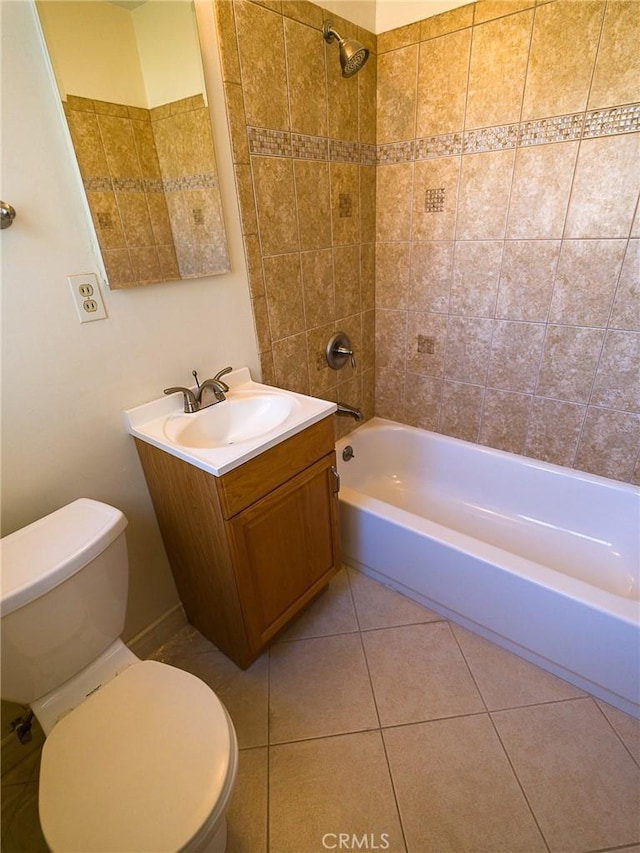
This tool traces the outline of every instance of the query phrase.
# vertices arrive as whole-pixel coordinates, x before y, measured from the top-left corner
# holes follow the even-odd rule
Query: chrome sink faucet
[[[225,382],[221,381],[221,377],[232,371],[233,368],[229,366],[218,372],[215,376],[200,383],[198,379],[197,371],[193,369],[192,374],[195,378],[197,389],[195,393],[191,389],[180,386],[171,387],[163,390],[165,394],[170,394],[178,392],[182,392],[184,399],[184,413],[195,413],[225,400],[225,394],[229,391],[229,387]],[[211,401],[203,403],[203,392],[208,389],[213,392]]]

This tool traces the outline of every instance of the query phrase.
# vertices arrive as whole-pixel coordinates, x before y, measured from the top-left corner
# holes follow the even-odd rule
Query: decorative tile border
[[[82,180],[86,192],[94,192],[147,193],[157,192],[162,193],[191,190],[214,189],[218,187],[218,179],[214,173],[202,173],[164,180],[160,178],[154,179],[123,178],[104,176],[90,177]]]
[[[374,165],[397,164],[443,157],[494,151],[635,132],[640,130],[640,103],[606,109],[527,121],[501,126],[483,128],[377,145],[337,140],[254,127],[247,127],[250,154]]]

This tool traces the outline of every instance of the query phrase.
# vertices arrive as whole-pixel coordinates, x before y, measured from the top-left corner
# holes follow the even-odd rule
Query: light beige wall
[[[228,364],[248,367],[260,375],[234,193],[228,143],[218,127],[215,139],[221,171],[221,183],[233,273],[220,276],[121,291],[103,290],[108,320],[79,325],[65,276],[96,270],[77,179],[64,133],[64,121],[46,65],[30,3],[5,3],[2,12],[2,59],[12,73],[3,75],[3,197],[18,210],[13,226],[2,233],[2,530],[4,535],[82,495],[102,500],[121,508],[128,518],[131,577],[125,638],[131,637],[174,606],[178,599],[132,438],[123,430],[122,409],[159,397],[168,385],[189,383],[193,367],[203,376]]]
[[[473,441],[624,480],[640,479],[640,336],[638,187],[640,91],[638,3],[513,0],[507,3],[486,0],[378,36],[376,323],[376,414]]]
[[[61,96],[64,100],[69,93],[84,97],[130,104],[140,107],[148,107],[147,98],[141,70],[137,42],[131,14],[126,10],[108,2],[83,2],[79,0],[39,0],[37,7],[43,29],[49,45],[49,51]],[[114,45],[117,45],[117,57],[114,57]]]

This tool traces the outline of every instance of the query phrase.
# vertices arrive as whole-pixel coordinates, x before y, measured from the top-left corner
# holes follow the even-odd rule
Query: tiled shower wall
[[[263,380],[289,389],[361,407],[369,418],[374,412],[375,133],[375,36],[306,2],[220,0],[216,3],[223,71],[242,224]],[[341,35],[356,37],[372,51],[372,57],[357,77],[342,79],[337,44],[326,45],[322,36],[323,18],[330,17]],[[327,367],[325,345],[335,330],[344,330],[350,337],[356,356],[355,369],[349,364],[337,372]],[[349,429],[353,422],[342,419],[339,427]]]
[[[152,110],[69,95],[64,103],[64,109],[110,285],[116,288],[219,273],[229,268],[209,114],[202,95],[198,95],[162,105]]]
[[[378,36],[376,314],[376,414],[472,441],[623,480],[640,481],[640,282],[638,205],[640,86],[640,7],[637,2],[487,0]]]

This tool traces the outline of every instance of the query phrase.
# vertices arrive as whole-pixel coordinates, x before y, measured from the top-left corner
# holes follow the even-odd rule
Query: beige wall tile
[[[421,23],[420,40],[423,41],[473,25],[474,8],[474,4],[470,3],[463,6],[435,16],[424,19]]]
[[[376,167],[372,166],[359,166],[360,193],[360,241],[364,243],[374,243],[376,238]]]
[[[325,16],[322,8],[307,0],[285,0],[282,5],[283,14],[317,29],[321,29],[323,21]]]
[[[101,137],[104,148],[110,176],[121,178],[141,178],[140,167],[135,146],[132,125],[130,119],[114,116],[98,115],[98,123]]]
[[[413,174],[413,164],[399,164],[378,167],[376,191],[376,236],[378,241],[386,241],[409,240],[411,236],[411,213]]]
[[[631,482],[634,475],[634,465],[640,446],[640,415],[634,413],[624,412],[589,406],[574,464],[578,468],[599,475]]]
[[[304,304],[303,300],[300,267],[300,256],[297,252],[292,254],[278,255],[264,258],[264,268],[265,286],[271,333],[273,341],[299,333],[305,329]]]
[[[361,312],[360,293],[359,248],[356,244],[352,246],[335,247],[333,251],[334,267],[334,285],[336,320]]]
[[[375,375],[375,415],[381,417],[402,422],[404,417],[404,397],[405,375],[402,371],[395,375],[376,366]]]
[[[536,0],[480,0],[475,5],[474,24],[479,24],[489,20],[507,15],[536,6]]]
[[[301,250],[319,249],[331,246],[331,200],[329,164],[325,162],[300,160],[293,161],[300,242]]]
[[[286,130],[290,129],[289,108],[283,22],[281,16],[254,3],[242,0],[234,3],[240,64],[247,123],[254,126]]]
[[[586,410],[586,406],[539,397],[533,399],[525,450],[526,455],[559,465],[572,466]]]
[[[247,165],[236,165],[235,170],[236,189],[241,221],[242,232],[244,236],[248,234],[258,235],[258,223],[251,166]]]
[[[495,321],[491,349],[491,354],[487,384],[494,388],[531,394],[535,388],[545,335],[545,324],[502,321]]]
[[[468,316],[494,316],[503,254],[503,241],[468,242],[464,241],[456,241],[455,248],[450,305],[450,313]]]
[[[376,312],[376,370],[384,369],[387,374],[394,374],[394,382],[404,370],[407,335],[407,312],[379,309]]]
[[[419,21],[381,33],[378,35],[377,49],[379,54],[397,50],[414,44],[420,41],[420,34],[421,24]]]
[[[447,312],[449,308],[449,302],[452,278],[453,256],[454,243],[450,241],[442,242],[413,243],[411,254],[411,270],[410,285],[408,291],[408,306],[413,310],[432,312]]]
[[[156,247],[135,247],[129,249],[129,254],[134,281],[140,283],[149,283],[163,280],[157,251]]]
[[[310,394],[309,374],[307,354],[306,332],[280,340],[274,340],[272,349],[275,385],[282,388],[304,394]]]
[[[120,213],[125,240],[129,248],[153,245],[155,242],[145,195],[141,192],[116,192],[116,199]]]
[[[640,331],[640,241],[634,239],[629,241],[622,268],[609,323],[613,327]]]
[[[287,70],[289,78],[289,99],[292,131],[299,133],[320,136],[327,136],[327,125],[325,52],[321,43],[322,39],[317,30],[293,20],[284,18],[284,26],[287,62]]]
[[[409,288],[411,268],[410,266],[411,244],[407,242],[399,243],[377,243],[376,248],[376,288],[375,293],[376,307],[380,308],[407,309],[407,296]]]
[[[445,364],[445,378],[459,381],[485,385],[491,350],[491,343],[494,321],[490,319],[453,316],[448,319]]]
[[[333,252],[329,249],[301,253],[301,265],[306,324],[308,329],[334,322],[335,317],[335,308],[333,266]]]
[[[250,290],[252,297],[264,295],[264,279],[262,265],[262,257],[259,239],[256,235],[246,235],[244,239],[245,257],[246,259]]]
[[[600,240],[568,240],[563,243],[560,255],[549,316],[550,322],[575,325],[603,326],[607,324],[626,247],[626,240]]]
[[[606,335],[590,401],[592,405],[640,412],[640,332],[609,330]]]
[[[531,401],[531,396],[487,388],[483,406],[479,438],[479,443],[501,450],[520,454],[524,451]]]
[[[476,154],[463,157],[460,179],[460,187],[456,228],[456,238],[466,240],[487,240],[504,238],[505,233],[508,203],[512,179],[515,151],[499,151]]]
[[[363,310],[372,310],[375,306],[375,244],[364,244],[360,246],[361,293],[361,302]]]
[[[431,376],[420,375],[407,372],[406,381],[405,420],[409,425],[432,431],[437,431],[439,421],[442,381]]]
[[[378,58],[377,78],[378,82],[377,111],[377,143],[382,143],[413,139],[415,135],[415,123],[417,88],[418,45],[414,44],[408,47],[381,54]]]
[[[233,162],[246,164],[250,162],[246,128],[246,122],[244,110],[244,101],[241,84],[225,83],[225,96],[227,107],[227,111],[232,149]]]
[[[638,6],[636,0],[616,0],[607,4],[604,21],[589,98],[588,109],[594,109],[635,102],[640,99],[640,57],[638,29]]]
[[[337,374],[329,367],[326,357],[326,344],[335,331],[335,324],[331,323],[307,331],[307,348],[309,368],[310,393],[315,396],[321,396],[330,388],[337,390]]]
[[[234,9],[234,4],[230,2],[215,2],[214,6],[219,36],[220,53],[223,78],[225,82],[241,83],[241,78],[236,35]]]
[[[377,136],[377,117],[376,113],[377,99],[377,64],[375,57],[371,57],[357,75],[358,89],[358,138],[361,143],[375,144]]]
[[[342,77],[337,43],[324,44],[327,75],[328,134],[331,138],[350,141],[357,141],[359,129],[359,121],[358,110],[359,74],[348,78]],[[355,37],[348,34],[355,28],[352,24],[347,28],[339,27],[333,14],[331,17],[337,30],[344,37]]]
[[[251,157],[260,238],[263,254],[269,255],[299,250],[299,244],[293,164],[290,159],[271,157]]]
[[[506,233],[508,238],[562,238],[571,189],[579,143],[575,142],[555,143],[521,148],[517,150]]]
[[[552,294],[553,284],[560,251],[560,241],[508,241],[505,246],[496,311],[496,316],[506,319],[543,322],[547,320]]]
[[[601,0],[584,0],[578,3],[567,0],[558,0],[558,2],[540,6],[536,10],[522,117],[526,119],[568,114],[584,110],[586,106],[603,14],[604,4]]]
[[[356,164],[332,162],[330,168],[332,241],[334,246],[359,243],[360,238],[360,202],[359,179],[359,168]]]
[[[627,134],[613,137],[583,140],[580,147],[564,237],[575,238],[605,238],[628,237],[637,200],[637,188],[632,177],[637,171],[639,150],[637,134]]]
[[[475,128],[502,125],[517,122],[520,118],[533,20],[533,10],[529,10],[502,18],[474,27],[470,61],[465,128]]]
[[[637,839],[637,788],[640,783],[640,771],[592,699],[584,698],[494,713],[492,717],[502,742],[551,850],[595,849],[632,843]],[[588,742],[594,746],[587,752],[583,745]]]
[[[93,223],[95,227],[101,249],[116,249],[126,247],[124,231],[119,209],[116,200],[115,192],[94,192],[88,191],[87,198]]]
[[[102,254],[109,283],[112,288],[116,289],[130,285],[135,284],[134,275],[128,250],[121,248],[114,249],[102,249]]]
[[[98,117],[92,112],[70,109],[65,112],[78,164],[82,178],[107,176],[109,171],[98,125]]]
[[[413,218],[411,228],[411,236],[414,241],[443,240],[452,240],[454,235],[461,161],[461,157],[446,157],[415,162],[415,174],[413,188]],[[434,191],[443,191],[442,210],[433,212],[428,202],[430,194]],[[379,183],[378,194],[378,205],[385,197],[381,192]],[[385,167],[387,168],[408,168],[404,167]]]
[[[485,389],[477,385],[472,385],[459,382],[443,381],[441,414],[438,431],[447,435],[471,442],[478,442],[482,406]]]
[[[471,47],[471,29],[464,29],[420,44],[419,61],[417,117],[416,137],[422,137],[460,131],[464,126],[464,119],[469,69],[469,55]]]
[[[384,730],[384,737],[409,849],[428,852],[473,850],[492,851],[504,850],[543,853],[546,848],[517,780],[487,714],[448,719]],[[416,784],[426,767],[430,767],[428,784]]]
[[[600,355],[605,334],[603,330],[580,327],[549,325],[546,334],[536,391],[538,395],[582,403],[588,402]]]
[[[272,347],[271,331],[270,326],[266,295],[260,295],[252,298],[252,307],[256,337],[259,353],[270,352]]]
[[[362,347],[360,355],[360,360],[362,371],[373,370],[375,366],[375,310],[363,311],[361,316],[362,322]]]
[[[438,377],[442,377],[444,373],[444,364],[447,340],[447,315],[411,311],[408,315],[406,366],[407,372]]]

